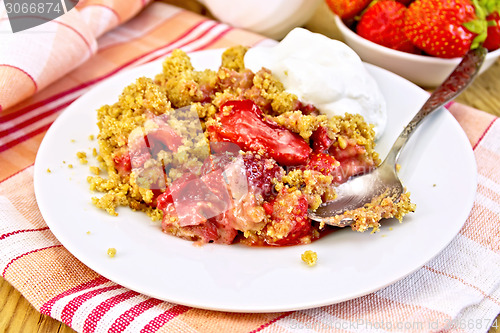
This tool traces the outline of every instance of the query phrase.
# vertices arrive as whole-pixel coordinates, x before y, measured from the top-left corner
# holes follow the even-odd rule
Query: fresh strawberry
[[[344,20],[348,20],[353,18],[363,10],[372,0],[326,0],[326,2],[332,11],[334,13]]]
[[[500,48],[500,13],[496,11],[486,17],[486,19],[488,22],[487,35],[486,39],[482,45],[490,51]]]
[[[271,217],[272,222],[266,227],[265,234],[265,240],[268,245],[293,245],[301,243],[302,238],[310,234],[311,230],[311,220],[307,217],[308,204],[307,200],[303,194],[298,190],[289,189],[288,187],[284,187],[278,194],[275,200],[272,202],[273,206]]]
[[[233,100],[225,103],[221,106],[218,116],[219,123],[208,127],[211,141],[219,141],[232,142],[238,145],[244,151],[262,152],[271,157],[279,163],[285,166],[306,164],[312,150],[303,138],[275,122],[265,118],[261,110],[255,103],[250,100]]]
[[[405,13],[405,22],[404,31],[409,40],[418,47],[430,55],[445,58],[461,57],[470,49],[476,36],[480,35],[480,32],[472,32],[464,26],[465,23],[473,21],[477,19],[474,5],[468,0],[415,0],[408,8]]]
[[[373,42],[395,50],[411,53],[419,53],[419,51],[406,36],[403,28],[405,24],[404,17],[407,8],[399,2],[388,0],[384,0],[375,3],[366,10],[362,16],[356,28],[357,33],[361,36]]]
[[[308,163],[308,169],[318,171],[325,175],[330,175],[340,164],[333,156],[323,153],[317,153],[312,155]]]

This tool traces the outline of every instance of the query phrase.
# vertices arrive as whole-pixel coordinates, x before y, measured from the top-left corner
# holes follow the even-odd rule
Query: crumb
[[[382,235],[380,236],[382,237],[386,237],[388,235],[384,234]]]
[[[92,173],[96,175],[99,175],[100,173],[100,169],[98,167],[94,166],[90,166],[89,168]]]
[[[73,167],[73,165],[72,164],[68,164],[68,168],[72,169]]]
[[[73,143],[77,141],[75,139],[71,139],[72,144]]]
[[[391,227],[388,229],[391,231],[394,229]]]
[[[47,173],[51,173],[51,172],[50,168],[47,168]]]
[[[317,260],[317,253],[313,251],[309,250],[306,250],[301,256],[302,261],[308,265],[309,266],[313,266],[316,264]]]
[[[92,133],[90,136],[89,134],[89,140],[92,141],[93,141],[95,137],[94,136]]]
[[[98,154],[96,148],[93,148],[92,153],[92,154],[95,158]]]
[[[86,234],[89,235],[92,233],[89,231],[87,231]]]
[[[66,161],[63,161],[63,164],[66,164]]]
[[[111,258],[115,257],[116,253],[116,249],[114,248],[108,248],[107,253],[107,255]]]
[[[396,172],[399,172],[401,168],[401,165],[400,164],[396,164],[395,166],[396,170]]]
[[[438,184],[433,184],[433,187],[436,187],[437,185]]]
[[[88,163],[87,158],[86,160],[87,154],[84,152],[77,152],[77,154],[76,154],[81,164],[86,164]]]

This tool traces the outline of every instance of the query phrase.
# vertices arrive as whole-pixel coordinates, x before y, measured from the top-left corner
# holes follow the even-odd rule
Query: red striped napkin
[[[306,310],[282,313],[244,314],[208,311],[164,302],[127,289],[97,274],[71,255],[51,233],[38,210],[33,190],[33,161],[40,142],[46,130],[57,116],[73,101],[99,82],[120,71],[164,56],[177,47],[190,51],[240,44],[254,45],[263,41],[262,37],[224,25],[162,3],[153,3],[135,18],[102,36],[95,42],[96,54],[76,69],[14,107],[4,110],[0,115],[0,267],[1,275],[23,294],[39,311],[65,323],[79,332],[293,332],[299,330],[311,332],[340,331],[375,332],[486,332],[500,311],[500,219],[500,170],[496,167],[500,154],[500,124],[494,116],[455,103],[449,109],[463,127],[471,142],[478,165],[479,183],[476,200],[472,212],[462,230],[443,252],[416,272],[396,283],[372,294],[339,304]]]

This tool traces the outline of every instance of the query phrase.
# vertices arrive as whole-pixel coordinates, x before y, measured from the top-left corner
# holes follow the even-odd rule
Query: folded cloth
[[[236,44],[254,45],[266,42],[262,37],[224,25],[162,3],[153,3],[135,18],[97,39],[97,54],[78,68],[19,105],[0,116],[0,180],[0,255],[0,272],[40,312],[63,322],[79,332],[292,332],[302,329],[309,332],[348,331],[440,332],[444,331],[487,332],[500,310],[500,219],[500,169],[496,167],[500,154],[500,122],[493,116],[457,103],[450,105],[450,111],[462,126],[470,140],[478,164],[479,183],[474,207],[463,228],[447,248],[422,268],[396,283],[366,296],[338,304],[306,310],[281,313],[245,314],[210,311],[174,304],[143,295],[119,285],[94,272],[70,254],[53,235],[38,211],[33,188],[33,164],[36,151],[43,135],[57,115],[75,99],[97,83],[122,70],[162,57],[179,47],[187,51],[225,47]]]
[[[107,31],[126,21],[137,14],[150,0],[113,1],[99,0],[83,0],[73,9],[53,20],[25,31],[12,33],[7,14],[7,8],[17,8],[4,7],[3,0],[0,0],[0,111],[8,108],[42,89],[80,65],[96,53],[97,49],[97,38]]]

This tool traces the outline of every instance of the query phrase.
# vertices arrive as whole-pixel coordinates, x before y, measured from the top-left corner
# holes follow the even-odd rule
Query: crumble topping
[[[94,204],[112,215],[117,215],[117,207],[124,206],[147,213],[153,220],[160,220],[164,232],[202,244],[212,242],[228,244],[239,242],[250,245],[268,245],[279,246],[311,243],[328,227],[311,221],[307,216],[308,209],[315,210],[321,203],[335,198],[334,187],[350,177],[370,170],[381,162],[375,149],[373,126],[366,123],[361,115],[351,114],[329,117],[320,114],[314,106],[302,103],[296,96],[285,91],[282,83],[264,68],[255,73],[245,68],[243,58],[247,48],[238,46],[224,52],[219,70],[196,71],[184,51],[176,50],[163,62],[163,70],[154,79],[140,78],[125,88],[115,104],[102,106],[97,112],[99,132],[97,136],[99,150],[94,152],[101,167],[90,167],[94,175],[87,178],[91,190],[102,193],[100,197],[91,198]],[[392,217],[400,218],[415,208],[406,192],[398,202],[383,200],[347,213],[357,220],[352,226],[355,231],[378,230],[380,219]],[[80,151],[76,157],[86,162],[87,155]]]

